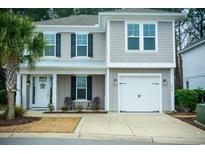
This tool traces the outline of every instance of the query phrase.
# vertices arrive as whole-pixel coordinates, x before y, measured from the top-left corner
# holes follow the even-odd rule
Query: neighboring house
[[[148,9],[121,9],[109,12],[102,12],[97,15],[80,15],[38,22],[38,31],[43,32],[45,38],[48,42],[44,51],[43,56],[36,66],[36,70],[30,71],[27,69],[26,64],[21,65],[17,80],[17,88],[21,90],[22,95],[17,91],[16,103],[28,109],[34,110],[39,109],[45,109],[48,103],[52,102],[58,111],[63,105],[65,97],[72,97],[72,99],[83,104],[85,108],[88,102],[97,96],[100,97],[100,109],[107,111],[148,112],[162,112],[175,110],[174,99],[174,79],[175,57],[175,34],[174,25],[176,20],[180,20],[184,15],[180,13],[173,13]]]
[[[183,68],[183,82],[184,88],[190,89],[194,89],[201,88],[205,89],[205,37],[202,37],[196,41],[191,43],[180,52],[182,54]]]

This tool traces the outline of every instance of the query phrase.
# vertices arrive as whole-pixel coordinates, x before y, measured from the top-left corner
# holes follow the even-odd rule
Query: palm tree
[[[27,63],[30,69],[34,68],[36,62],[42,54],[45,42],[44,42],[42,33],[36,32],[35,33],[36,25],[28,18],[23,16],[17,15],[12,14],[14,13],[8,12],[2,12],[4,13],[0,13],[0,66],[2,66],[5,70],[6,82],[6,86],[8,97],[8,112],[7,119],[11,119],[15,118],[14,105],[14,96],[16,89],[16,83],[18,70],[21,63]]]

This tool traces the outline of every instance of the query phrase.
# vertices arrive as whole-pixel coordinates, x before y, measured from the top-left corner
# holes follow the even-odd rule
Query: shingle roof
[[[123,9],[118,9],[110,11],[105,12],[108,13],[174,13],[176,12],[171,12],[154,9],[144,8],[125,8]]]
[[[201,44],[204,43],[205,43],[205,36],[201,38],[200,38],[195,41],[189,43],[181,52],[182,53],[191,49],[194,47],[196,47]]]
[[[98,16],[96,15],[74,15],[76,16],[71,16],[67,17],[54,19],[42,21],[41,22],[37,22],[38,25],[94,25],[98,23]]]

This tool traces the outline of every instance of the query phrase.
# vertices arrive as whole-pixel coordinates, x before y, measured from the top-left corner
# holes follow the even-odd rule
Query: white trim
[[[106,56],[106,60],[107,64],[110,63],[110,22],[108,19],[107,23],[107,27],[106,36],[106,48],[107,46],[106,53],[107,53]]]
[[[144,13],[130,13],[122,12],[124,13],[112,12],[101,12],[97,14],[102,15],[112,15],[116,16],[121,15],[128,15],[133,16],[131,15],[136,16],[151,16],[149,15],[154,16],[168,16],[175,17],[173,16],[181,17],[181,18],[185,16],[187,14],[185,13],[148,13],[150,12]]]
[[[110,94],[109,96],[110,92],[109,91],[110,89],[109,84],[110,86],[109,81],[110,77],[109,76],[109,72],[110,74],[109,69],[107,69],[106,72],[106,79],[105,92],[105,101],[106,99],[105,103],[106,101],[105,106],[105,110],[108,111],[109,111],[109,103],[110,97],[109,99]]]
[[[183,50],[178,53],[185,54],[183,53],[199,45],[204,43],[205,41],[204,39],[203,41],[201,41],[189,47],[184,49],[185,50]]]
[[[87,28],[100,27],[100,25],[99,24],[91,25],[39,25],[38,23],[37,27],[42,28],[40,27],[44,27],[48,28],[46,27],[50,28],[48,27],[57,28]]]
[[[53,80],[52,93],[52,102],[54,106],[55,110],[57,110],[57,74],[53,74]]]
[[[158,21],[151,21],[147,20],[141,21],[133,21],[127,20],[124,22],[125,38],[125,52],[128,53],[147,53],[145,54],[154,53],[158,53]],[[138,24],[139,26],[139,37],[138,35],[139,41],[139,50],[128,50],[128,43],[127,39],[128,41],[127,26],[129,24]],[[155,50],[144,50],[144,36],[143,32],[144,30],[143,25],[146,24],[154,24],[155,26],[155,36],[151,38],[155,38]]]
[[[80,58],[84,59],[85,58],[89,58],[88,55],[88,33],[87,32],[83,33],[84,32],[80,33],[75,33],[76,35],[76,44],[75,48],[76,46],[75,53],[76,56],[75,57],[82,59]],[[86,56],[79,56],[77,55],[78,51],[77,53],[77,47],[80,46],[84,46],[82,45],[78,45],[77,42],[77,35],[86,35],[87,39],[86,37],[87,41],[86,48]]]
[[[173,63],[176,64],[176,52],[175,39],[175,22],[173,19],[172,23],[172,27],[173,39]]]
[[[22,108],[26,109],[27,101],[27,75],[22,75],[22,103],[21,101],[22,105]]]
[[[56,34],[58,33],[54,32],[43,32],[44,38],[45,40],[45,36],[47,33],[47,35],[51,34],[54,35],[54,44],[45,44],[45,46],[43,52],[43,57],[47,58],[51,58],[56,57]],[[54,55],[52,56],[45,56],[45,47],[47,46],[54,46]]]
[[[118,111],[119,113],[121,109],[119,108],[121,108],[120,91],[120,77],[125,76],[138,76],[136,77],[143,76],[148,76],[152,77],[151,76],[155,77],[159,77],[160,79],[160,85],[159,83],[160,87],[160,97],[159,108],[159,112],[162,113],[162,74],[160,73],[118,73]]]
[[[16,82],[17,86],[16,84],[17,89],[16,94],[16,106],[19,106],[20,108],[21,104],[21,95],[22,91],[21,86],[21,74],[17,73],[17,81]]]
[[[175,100],[174,87],[174,69],[172,69],[174,68],[170,69],[170,82],[171,80],[170,85],[171,83],[171,89],[170,87],[171,91],[171,110],[174,111],[175,111]]]
[[[31,71],[27,69],[23,69],[25,70],[21,69],[20,72],[22,74],[44,74],[48,75],[57,74],[80,74],[78,75],[83,74],[97,74],[102,75],[106,74],[106,69],[80,69],[72,68],[74,69],[49,69],[51,70],[47,69],[36,69]]]
[[[174,68],[177,66],[173,63],[109,63],[108,66],[110,68]]]

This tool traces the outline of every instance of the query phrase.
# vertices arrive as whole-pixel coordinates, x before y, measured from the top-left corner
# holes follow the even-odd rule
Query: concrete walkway
[[[29,116],[44,116],[49,117],[54,116],[61,117],[74,116],[78,116],[83,117],[81,121],[73,134],[47,134],[49,133],[41,134],[37,134],[32,133],[22,134],[12,133],[4,134],[0,134],[0,138],[2,137],[6,138],[19,137],[47,137],[54,138],[52,137],[61,138],[75,138],[80,139],[115,140],[125,140],[141,142],[146,143],[160,143],[183,144],[205,144],[205,131],[199,129],[186,123],[165,114],[152,113],[148,114],[119,113],[99,114],[43,114],[35,112],[33,113],[31,112],[26,115]]]

